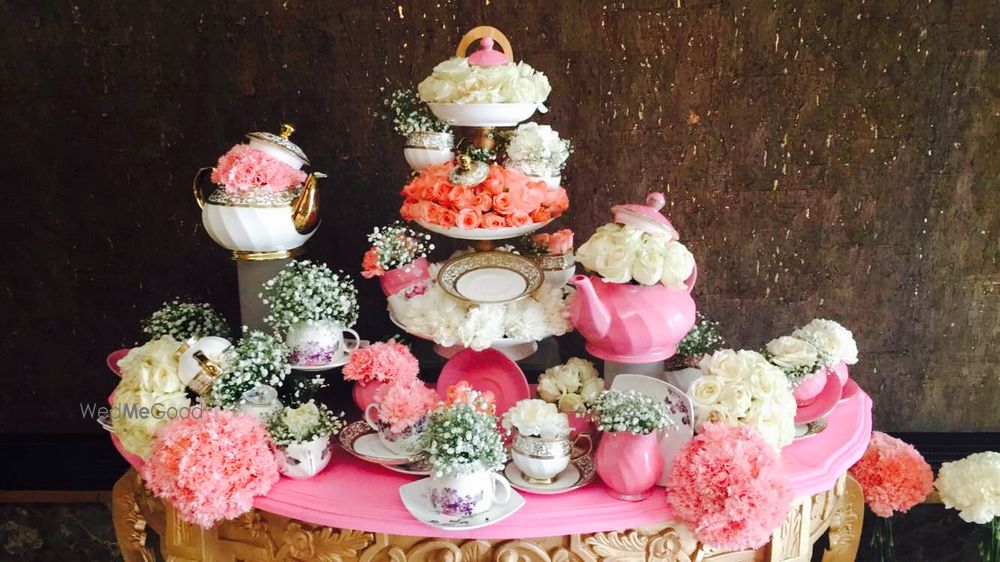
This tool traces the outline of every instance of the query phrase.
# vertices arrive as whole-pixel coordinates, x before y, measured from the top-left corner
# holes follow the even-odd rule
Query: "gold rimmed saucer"
[[[540,288],[544,280],[544,274],[540,267],[531,259],[515,254],[499,251],[489,251],[465,254],[451,259],[440,268],[438,275],[438,283],[445,292],[458,299],[478,304],[505,304],[519,300],[530,295]]]

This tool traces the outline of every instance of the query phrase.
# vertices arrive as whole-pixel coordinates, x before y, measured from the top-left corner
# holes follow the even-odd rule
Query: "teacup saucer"
[[[306,372],[319,372],[328,370],[343,366],[349,361],[349,355],[345,355],[345,356],[331,363],[323,365],[306,366],[304,365],[291,365],[292,369],[294,370]]]
[[[350,424],[341,431],[338,437],[341,446],[349,453],[363,460],[386,466],[408,465],[415,464],[416,459],[394,453],[384,446],[379,439],[378,435],[363,419]]]
[[[540,484],[529,480],[516,465],[513,461],[508,462],[504,474],[513,488],[526,492],[542,495],[551,495],[569,492],[587,485],[593,480],[595,473],[593,462],[589,455],[583,455],[572,460],[568,466],[548,484]]]
[[[426,478],[404,485],[399,488],[400,497],[404,505],[414,518],[430,526],[447,531],[460,531],[476,529],[488,526],[503,520],[517,512],[525,503],[525,499],[517,492],[511,489],[511,496],[507,502],[503,504],[496,503],[488,510],[482,513],[468,516],[449,516],[443,515],[436,511],[431,503],[430,496],[430,478]]]
[[[798,440],[810,437],[818,434],[825,430],[828,424],[827,419],[823,417],[806,424],[797,424],[795,427],[795,435],[794,439]]]

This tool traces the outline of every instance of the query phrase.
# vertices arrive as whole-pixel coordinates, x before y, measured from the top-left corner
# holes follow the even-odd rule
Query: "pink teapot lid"
[[[611,207],[615,222],[635,227],[645,232],[652,233],[666,234],[673,240],[679,239],[679,234],[669,221],[660,211],[665,205],[666,201],[664,195],[658,191],[648,194],[645,204],[624,204]]]
[[[509,62],[509,58],[507,54],[493,48],[494,42],[492,37],[487,36],[481,38],[479,44],[479,49],[468,57],[468,62],[470,65],[485,66],[497,66],[505,64]]]

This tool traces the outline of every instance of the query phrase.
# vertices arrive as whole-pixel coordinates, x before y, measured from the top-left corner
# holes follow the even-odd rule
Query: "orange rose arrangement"
[[[451,185],[449,175],[455,164],[449,163],[441,165],[428,167],[402,189],[405,199],[400,211],[403,220],[420,221],[448,228],[475,229],[495,229],[509,227],[520,227],[536,223],[544,223],[559,216],[569,208],[569,202],[565,189],[561,187],[551,189],[544,182],[534,181],[522,172],[491,164],[489,174],[483,182],[474,186]]]

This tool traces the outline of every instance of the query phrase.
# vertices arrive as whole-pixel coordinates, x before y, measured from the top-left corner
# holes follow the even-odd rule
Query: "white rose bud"
[[[544,400],[548,402],[556,402],[562,394],[552,376],[545,375],[540,377],[537,389],[538,395]]]
[[[604,381],[599,378],[595,378],[586,381],[583,385],[580,391],[580,396],[585,400],[591,400],[597,397],[604,389]]]
[[[718,403],[723,387],[722,381],[716,376],[710,375],[703,376],[693,382],[688,392],[694,404],[702,406],[711,406]]]
[[[663,252],[663,272],[661,278],[661,282],[665,285],[672,288],[681,289],[685,288],[684,282],[690,277],[694,270],[695,262],[693,255],[684,245],[677,241],[672,241],[665,246]]]
[[[816,346],[802,339],[792,336],[783,336],[770,341],[766,346],[767,351],[771,354],[771,362],[776,365],[786,370],[815,365],[818,359],[818,351]]]
[[[561,397],[558,402],[558,411],[565,413],[571,413],[582,412],[585,406],[583,398],[577,394],[568,394]]]

